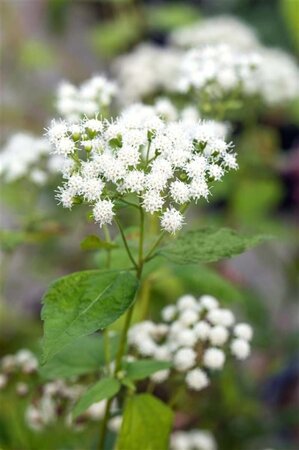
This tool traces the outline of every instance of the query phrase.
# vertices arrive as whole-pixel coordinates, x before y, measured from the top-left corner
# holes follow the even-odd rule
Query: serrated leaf
[[[129,271],[84,271],[74,273],[57,280],[50,286],[43,298],[42,319],[44,323],[43,356],[43,362],[47,361],[68,344],[78,337],[87,335],[106,327],[116,320],[132,305],[138,285],[138,279]]]
[[[99,402],[105,399],[109,399],[117,394],[120,388],[120,382],[114,378],[103,378],[98,382],[86,391],[77,403],[74,408],[72,415],[74,419],[85,411],[94,403]]]
[[[75,340],[72,344],[68,345],[59,352],[43,366],[40,369],[40,375],[45,379],[67,378],[77,376],[98,372],[105,362],[104,341],[102,335],[94,335],[90,336],[84,336]],[[109,338],[110,354],[111,359],[115,358],[119,342],[119,336],[116,334]]]
[[[233,230],[226,228],[217,229],[210,227],[201,229],[190,231],[180,235],[176,240],[166,246],[161,248],[157,253],[165,257],[176,264],[189,264],[201,262],[213,262],[240,254],[260,243],[269,237],[263,235],[251,236],[242,236]]]
[[[90,250],[105,249],[107,250],[117,248],[118,246],[114,243],[101,240],[98,236],[94,235],[90,235],[86,237],[85,237],[80,244],[80,246],[82,250]]]
[[[124,411],[122,425],[116,447],[117,450],[164,450],[169,448],[169,438],[172,426],[173,414],[170,408],[153,396],[149,394],[142,394],[131,397],[127,400]]]
[[[123,368],[126,372],[126,377],[132,380],[140,380],[148,377],[154,373],[158,371],[168,369],[172,366],[171,362],[167,361],[147,360],[138,360],[140,361],[126,362],[123,364]]]

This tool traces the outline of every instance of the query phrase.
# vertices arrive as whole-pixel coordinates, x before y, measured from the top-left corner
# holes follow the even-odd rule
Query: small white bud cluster
[[[26,349],[20,349],[17,353],[13,354],[9,354],[0,359],[0,365],[1,371],[4,375],[11,376],[18,373],[28,374],[35,373],[38,368],[38,361],[36,357],[30,350]]]
[[[177,88],[182,92],[186,92],[193,89],[198,92],[211,98],[216,98],[219,100],[226,97],[230,93],[237,90],[242,92],[247,89],[247,83],[250,84],[251,94],[254,88],[252,81],[261,62],[261,56],[256,52],[241,53],[229,46],[224,44],[216,44],[192,49],[187,52],[182,62],[181,71],[182,75]]]
[[[172,433],[171,437],[170,446],[170,450],[217,450],[217,445],[214,436],[209,432],[205,430],[200,430],[195,429],[187,431],[177,431]]]
[[[77,87],[69,82],[65,81],[60,84],[57,91],[56,108],[60,115],[69,120],[76,121],[85,116],[92,117],[99,113],[103,112],[103,109],[109,107],[117,93],[117,87],[116,83],[108,79],[103,75],[96,75],[82,83],[79,87]]]
[[[134,49],[131,53],[118,57],[114,64],[114,71],[120,88],[118,93],[122,93],[118,100],[120,104],[127,105],[136,101],[144,100],[148,97],[161,91],[170,91],[175,85],[175,80],[177,79],[181,57],[181,52],[176,49],[169,47],[163,47],[150,44],[141,44]]]
[[[68,384],[62,380],[56,380],[45,384],[44,384],[38,393],[38,397],[34,399],[32,403],[28,405],[25,411],[25,420],[28,427],[36,431],[41,431],[46,427],[57,422],[63,416],[67,426],[75,426],[72,422],[70,411],[73,406],[83,393],[85,389],[81,384]]]
[[[197,47],[203,45],[213,45],[221,43],[230,45],[241,50],[253,49],[260,45],[257,36],[252,28],[234,16],[224,15],[221,15],[205,19],[177,29],[172,32],[170,36],[170,42],[178,47],[187,48]]]
[[[295,58],[287,53],[279,49],[263,47],[261,50],[262,60],[262,64],[260,64],[256,73],[256,79],[251,82],[256,84],[258,88],[255,88],[264,103],[269,107],[276,106],[280,107],[297,98],[299,98],[299,67]]]
[[[150,321],[141,322],[133,326],[129,331],[129,344],[143,357],[149,357],[159,360],[171,361],[174,370],[184,374],[187,385],[190,389],[200,390],[209,385],[209,376],[207,371],[222,370],[226,360],[226,354],[230,352],[234,357],[240,360],[246,359],[250,353],[250,341],[253,335],[252,327],[245,323],[235,324],[235,316],[230,310],[220,307],[218,300],[211,296],[205,295],[197,299],[189,294],[178,299],[177,305],[169,305],[163,308],[161,315],[164,323],[156,324]],[[157,383],[165,381],[170,373],[170,369],[155,374],[152,378]]]
[[[182,227],[185,220],[179,208],[190,202],[209,197],[209,182],[220,180],[228,169],[237,169],[236,156],[231,150],[232,145],[225,141],[226,127],[217,122],[184,120],[167,122],[157,115],[154,107],[138,104],[128,107],[115,121],[93,119],[86,119],[74,124],[63,121],[53,121],[48,133],[48,137],[54,148],[53,153],[64,156],[66,162],[63,166],[63,175],[67,181],[59,188],[57,197],[64,207],[71,208],[76,197],[92,205],[94,219],[101,225],[111,222],[115,213],[114,200],[121,199],[128,195],[136,195],[146,212],[151,214],[156,213],[160,214],[162,228],[173,234]]]
[[[52,158],[49,158],[50,147],[48,141],[43,138],[39,138],[27,132],[18,132],[10,137],[8,141],[0,153],[0,175],[6,182],[10,183],[25,177],[32,181],[34,184],[41,185],[45,184],[48,179],[50,173],[55,172],[55,171],[50,162]]]

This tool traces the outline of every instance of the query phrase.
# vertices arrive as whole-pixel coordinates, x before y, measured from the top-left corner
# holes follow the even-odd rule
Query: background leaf
[[[133,303],[138,284],[137,278],[132,273],[124,271],[84,271],[75,273],[59,279],[52,284],[43,298],[42,319],[44,323],[43,356],[43,361],[45,362],[68,344],[78,337],[90,334],[111,324],[123,314]]]
[[[175,241],[164,247],[156,253],[162,255],[176,264],[190,264],[200,262],[212,262],[231,257],[239,254],[262,242],[267,237],[262,235],[252,236],[241,236],[231,229],[225,228],[216,228],[208,227],[197,230],[189,231],[180,235]]]
[[[40,372],[41,376],[45,379],[50,379],[65,378],[98,372],[105,362],[104,341],[102,335],[93,335],[91,336],[84,336],[79,338],[59,352],[43,366],[41,367]],[[119,336],[115,334],[109,338],[110,350],[110,356],[112,360],[115,357],[119,342]]]
[[[117,247],[115,243],[104,241],[97,236],[95,235],[88,235],[90,236],[85,237],[80,244],[81,249],[84,250],[88,250],[107,249],[113,249]]]
[[[94,403],[99,402],[105,399],[108,399],[116,395],[120,388],[120,382],[114,378],[103,378],[98,382],[86,391],[75,406],[72,414],[73,418],[77,417],[85,411],[90,406]]]
[[[141,394],[129,398],[126,404],[124,412],[122,425],[119,436],[116,448],[119,450],[163,450],[169,448],[169,437],[172,426],[173,414],[170,408],[156,398],[149,394]]]
[[[147,360],[138,360],[140,361],[126,362],[123,364],[123,368],[126,372],[126,378],[129,378],[131,380],[140,380],[148,377],[154,373],[158,371],[170,368],[172,366],[171,362],[167,361]]]

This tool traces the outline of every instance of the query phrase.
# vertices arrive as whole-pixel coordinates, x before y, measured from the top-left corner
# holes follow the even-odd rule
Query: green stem
[[[103,229],[105,237],[107,243],[111,243],[111,238],[108,226],[104,224]],[[106,264],[106,268],[109,269],[111,264],[111,248],[109,248],[105,251],[107,251],[107,257]]]
[[[114,218],[116,219],[114,219],[119,229],[124,245],[128,255],[136,270],[138,269],[138,266],[135,261],[133,257],[130,249],[127,242],[123,229],[120,222],[119,221],[117,217]]]
[[[135,203],[131,202],[127,200],[121,199],[117,200],[128,205],[129,206],[135,207],[135,208],[139,209],[139,205]]]
[[[164,230],[160,235],[155,243],[147,254],[144,259],[144,262],[148,262],[151,258],[155,250],[161,242],[164,237],[166,233]]]
[[[152,257],[154,252],[159,245],[166,234],[166,233],[164,230],[160,235],[157,240],[154,244],[153,246],[147,254],[144,259],[144,262],[148,262]],[[182,214],[186,211],[189,205],[189,203],[184,204],[180,210],[180,211]]]
[[[143,264],[143,252],[144,232],[144,212],[142,206],[139,207],[140,213],[140,227],[139,246],[139,253],[138,251],[139,258],[138,263],[139,271],[137,271],[137,276],[140,275],[141,275],[140,270],[142,270]]]
[[[118,226],[125,246],[129,256],[135,267],[138,280],[140,281],[144,264],[143,257],[144,226],[144,214],[142,209],[140,206],[140,224],[139,247],[139,260],[137,265],[132,255],[128,245],[122,228],[120,223],[117,218],[115,220]],[[121,368],[122,363],[122,359],[125,352],[127,341],[127,336],[130,325],[132,318],[135,304],[137,299],[136,299],[132,306],[128,310],[125,318],[125,322],[123,327],[120,339],[120,343],[115,362],[115,368],[113,374],[116,378],[118,373]],[[107,426],[110,416],[110,410],[113,399],[114,398],[110,398],[107,402],[105,410],[105,414],[101,425],[100,432],[100,436],[98,450],[104,450],[105,441],[106,437]]]

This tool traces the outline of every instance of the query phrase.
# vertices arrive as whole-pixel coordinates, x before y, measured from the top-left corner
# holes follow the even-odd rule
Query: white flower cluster
[[[71,410],[75,403],[82,395],[85,389],[84,385],[76,384],[68,384],[63,380],[58,379],[47,383],[42,386],[38,393],[38,397],[34,397],[34,401],[28,405],[25,411],[25,420],[29,428],[36,431],[41,431],[46,427],[56,422],[63,416],[66,425],[70,427],[77,425],[72,422]],[[86,416],[84,416],[85,420],[90,418]]]
[[[181,51],[168,47],[161,47],[146,43],[138,46],[130,53],[117,58],[114,65],[114,72],[117,77],[121,95],[119,102],[126,105],[145,98],[163,91],[169,91],[175,87],[175,81],[177,77],[181,58]]]
[[[184,220],[179,208],[183,205],[209,196],[209,182],[221,180],[227,170],[237,168],[236,157],[231,150],[232,145],[223,139],[227,128],[220,123],[211,121],[176,121],[166,122],[156,114],[154,107],[136,104],[128,108],[114,121],[94,119],[85,119],[77,124],[53,121],[47,135],[54,148],[53,153],[66,157],[63,172],[66,181],[59,191],[57,197],[64,207],[71,208],[75,198],[79,197],[93,206],[93,218],[101,225],[112,222],[115,211],[113,199],[120,199],[132,193],[138,196],[145,211],[152,214],[156,212],[160,214],[162,228],[172,234],[182,227]]]
[[[269,106],[280,106],[296,98],[299,98],[299,67],[297,61],[290,55],[282,50],[265,47],[261,49],[262,60],[262,64],[260,64],[256,73],[256,78],[255,82],[257,86],[256,90],[265,104]]]
[[[117,87],[116,83],[108,79],[103,75],[95,75],[77,87],[69,82],[65,81],[60,84],[57,91],[56,107],[59,113],[66,119],[75,121],[85,116],[91,117],[101,112],[110,105],[117,92]]]
[[[20,349],[17,353],[13,354],[9,354],[0,359],[1,381],[0,386],[4,387],[12,376],[19,373],[27,374],[31,374],[36,372],[38,367],[38,361],[36,357],[30,350],[26,349]]]
[[[40,185],[44,184],[48,180],[49,173],[55,171],[50,162],[49,157],[50,146],[47,140],[43,138],[38,138],[28,133],[22,132],[18,132],[10,137],[10,138],[0,153],[0,176],[7,182],[13,182],[24,177],[28,178],[34,183]]]
[[[197,299],[189,294],[178,299],[177,305],[169,305],[162,310],[162,316],[164,323],[156,324],[150,321],[141,322],[133,326],[129,331],[129,343],[140,355],[158,360],[171,361],[175,370],[183,374],[189,389],[200,390],[209,385],[209,376],[206,370],[222,370],[226,359],[226,353],[230,352],[233,356],[240,360],[246,359],[250,353],[250,343],[253,333],[252,328],[246,323],[236,324],[234,315],[231,311],[220,307],[218,300],[211,296],[205,295]],[[170,370],[163,370],[153,375],[152,380],[158,383],[165,381],[170,374]]]
[[[182,92],[186,92],[192,89],[211,98],[215,98],[220,99],[226,95],[237,90],[242,92],[253,91],[256,87],[252,82],[256,72],[261,62],[261,56],[256,52],[240,52],[225,44],[218,44],[216,45],[204,46],[192,49],[187,52],[182,62],[181,71],[181,77],[178,84],[178,89]]]
[[[217,445],[214,437],[209,431],[193,429],[188,431],[177,431],[172,433],[171,438],[170,449],[173,450],[217,450]]]
[[[197,47],[201,45],[212,45],[221,43],[233,46],[235,48],[242,50],[252,49],[258,46],[259,42],[255,33],[251,27],[233,16],[225,15],[220,15],[214,17],[205,19],[190,25],[179,28],[172,32],[170,36],[170,43],[179,47],[188,48]]]

